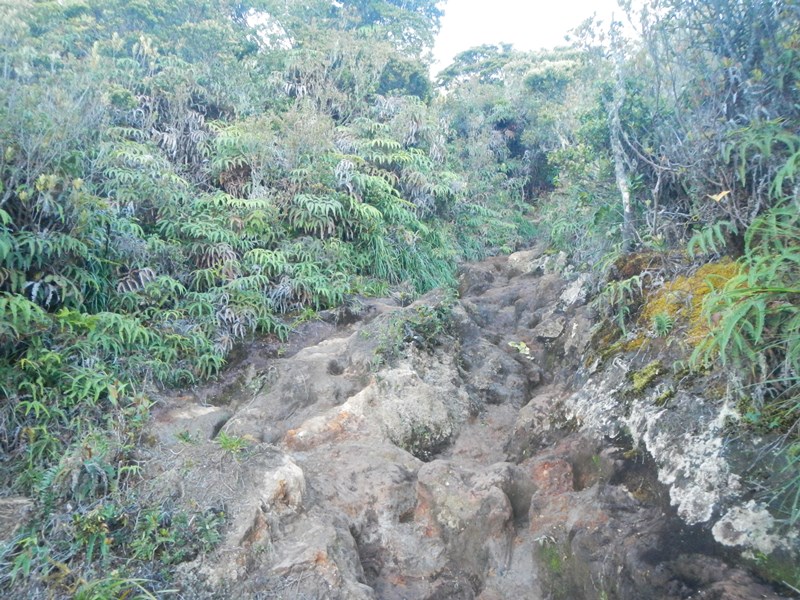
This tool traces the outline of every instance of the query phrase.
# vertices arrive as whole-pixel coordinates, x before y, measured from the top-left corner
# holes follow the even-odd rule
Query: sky
[[[434,50],[435,62],[433,69],[434,74],[447,66],[459,52],[481,44],[511,43],[519,50],[536,50],[565,44],[564,37],[568,32],[596,12],[599,18],[607,22],[612,13],[621,18],[621,12],[615,0],[448,0],[444,6],[445,13]]]

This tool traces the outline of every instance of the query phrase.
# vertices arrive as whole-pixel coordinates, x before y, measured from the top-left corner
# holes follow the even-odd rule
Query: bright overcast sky
[[[444,6],[445,13],[434,51],[436,63],[433,70],[437,72],[448,65],[459,52],[483,44],[511,43],[519,50],[536,50],[565,44],[564,36],[572,29],[596,12],[599,18],[607,22],[613,12],[617,18],[622,16],[616,0],[448,0]]]

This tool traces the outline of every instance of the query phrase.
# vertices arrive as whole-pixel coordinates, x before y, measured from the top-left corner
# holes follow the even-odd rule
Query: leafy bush
[[[135,510],[122,501],[123,492],[137,474],[133,451],[148,415],[153,388],[189,386],[219,375],[233,347],[255,335],[287,336],[293,318],[340,305],[358,294],[386,293],[393,284],[416,294],[453,282],[458,258],[510,249],[519,241],[517,211],[468,203],[461,166],[448,160],[447,125],[436,107],[421,100],[419,75],[427,71],[418,41],[430,40],[441,13],[429,3],[374,14],[365,9],[342,15],[338,7],[318,13],[319,5],[269,5],[285,34],[264,30],[248,18],[264,4],[223,0],[183,1],[41,3],[24,1],[10,5],[0,27],[3,66],[0,91],[0,445],[6,458],[0,466],[0,486],[39,499],[40,512],[26,535],[3,551],[0,586],[21,586],[57,569],[58,589],[87,598],[114,594],[147,596],[152,585],[126,576],[93,577],[95,565],[119,566],[120,555],[175,564],[181,546],[206,551],[189,539],[204,534],[189,527],[185,537],[145,506]],[[71,541],[51,523],[69,522]],[[217,441],[235,453],[239,443],[221,438]],[[397,48],[388,38],[409,41]],[[281,34],[304,42],[288,44]],[[362,18],[370,27],[353,27]]]

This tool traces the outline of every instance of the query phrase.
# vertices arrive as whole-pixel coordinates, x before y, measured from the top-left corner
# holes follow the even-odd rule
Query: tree
[[[441,71],[437,79],[440,86],[447,88],[475,78],[481,83],[501,82],[501,73],[504,66],[518,54],[513,52],[511,44],[492,45],[487,44],[468,49],[458,54],[450,65]]]
[[[624,61],[621,45],[621,41],[617,29],[619,24],[612,24],[611,36],[614,70],[613,96],[607,103],[610,142],[616,182],[621,197],[622,217],[622,251],[626,253],[632,249],[635,231],[633,208],[630,180],[631,174],[628,165],[628,158],[623,143],[624,134],[620,114],[626,99],[626,83],[623,75]]]
[[[444,0],[343,0],[342,5],[344,11],[351,10],[357,15],[356,22],[358,27],[379,27],[389,35],[391,40],[405,53],[412,56],[424,55],[432,48],[435,36],[440,26],[440,20],[444,13],[439,6]]]
[[[642,82],[651,86],[649,94],[654,100],[656,118],[646,138],[631,136],[631,147],[662,185],[664,202],[696,222],[710,224],[725,218],[741,232],[774,202],[774,180],[793,152],[785,140],[800,133],[796,124],[800,121],[798,85],[800,58],[797,41],[800,10],[796,2],[777,0],[705,0],[698,2],[660,1],[640,14],[648,63]],[[707,201],[721,193],[725,194],[720,201]]]

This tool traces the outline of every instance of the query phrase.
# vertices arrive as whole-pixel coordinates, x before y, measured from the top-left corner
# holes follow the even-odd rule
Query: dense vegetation
[[[312,0],[302,3],[273,0],[0,0],[2,53],[0,100],[0,489],[37,498],[36,520],[0,551],[0,589],[48,586],[57,593],[89,598],[154,592],[167,585],[126,579],[138,574],[157,579],[148,563],[175,564],[213,546],[222,517],[207,514],[160,520],[157,507],[140,507],[120,493],[138,470],[131,458],[155,388],[187,386],[217,376],[233,346],[253,335],[288,336],[294,321],[360,294],[417,293],[452,282],[456,264],[543,241],[580,263],[600,265],[611,281],[605,295],[624,332],[642,324],[635,297],[703,264],[730,255],[736,267],[713,282],[703,304],[704,337],[688,340],[695,367],[718,364],[734,373],[748,431],[771,434],[788,473],[765,493],[789,526],[800,518],[800,247],[800,118],[800,5],[793,0],[657,0],[629,16],[642,32],[637,42],[625,41],[618,27],[587,22],[569,48],[536,54],[489,46],[466,51],[432,83],[428,75],[429,53],[442,13],[435,0]],[[678,315],[664,310],[651,315],[658,334],[679,333]],[[109,564],[119,569],[112,578],[100,575]]]

